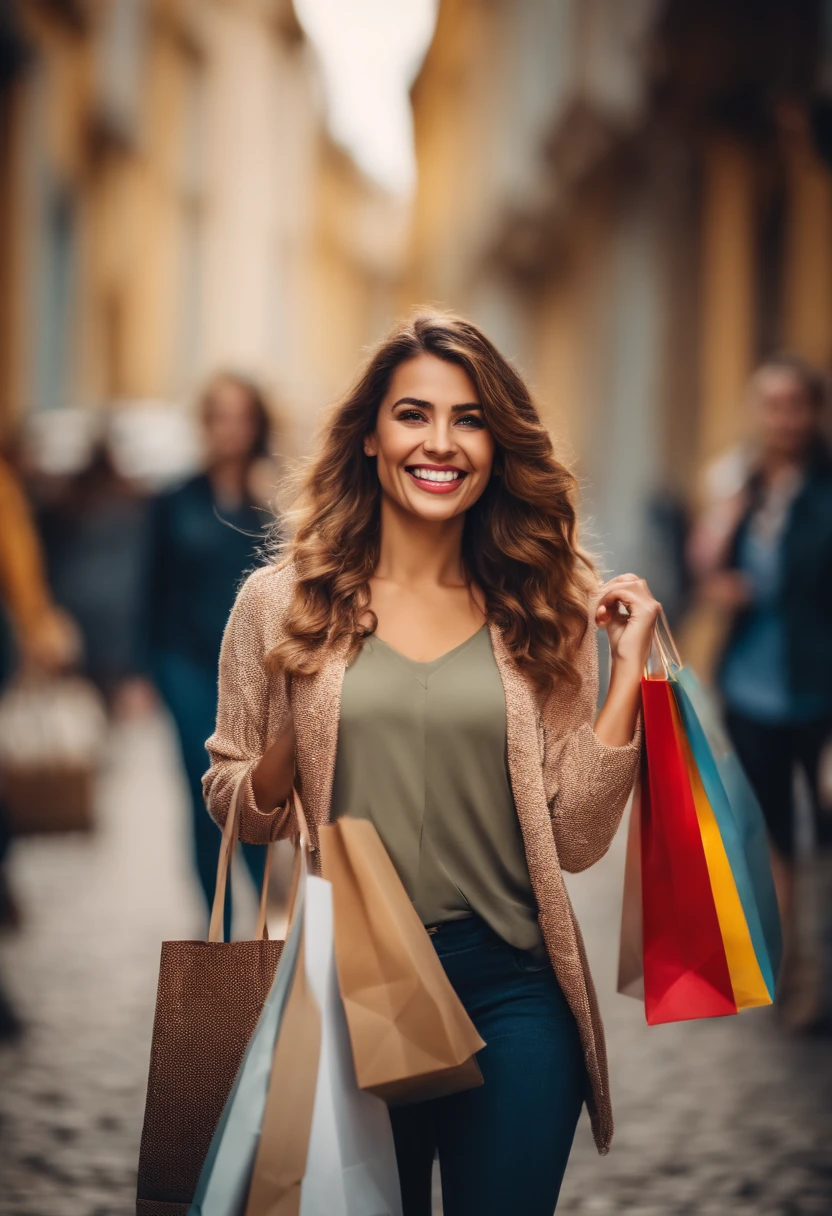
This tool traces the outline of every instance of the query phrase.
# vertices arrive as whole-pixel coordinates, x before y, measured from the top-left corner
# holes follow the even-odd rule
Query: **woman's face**
[[[818,428],[818,411],[800,377],[787,368],[770,367],[759,371],[754,384],[757,425],[763,448],[768,452],[789,459],[797,459],[803,454]]]
[[[207,459],[209,464],[225,461],[247,459],[252,453],[257,437],[257,424],[248,389],[230,380],[219,380],[211,387],[204,417],[204,433]]]
[[[421,354],[397,366],[378,414],[375,429],[365,440],[365,454],[377,457],[377,470],[383,493],[407,512],[439,523],[467,511],[483,493],[492,473],[495,443],[485,423],[483,410],[471,379],[461,367],[428,354]]]

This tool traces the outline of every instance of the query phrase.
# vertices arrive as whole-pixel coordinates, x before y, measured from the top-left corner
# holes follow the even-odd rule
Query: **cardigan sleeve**
[[[286,677],[270,677],[264,663],[266,651],[264,632],[266,617],[265,589],[270,571],[263,569],[252,574],[241,588],[225,629],[219,663],[219,683],[216,728],[206,745],[211,765],[203,778],[203,790],[208,811],[220,826],[224,826],[236,784],[241,780],[239,837],[243,842],[262,844],[286,834],[290,829],[290,802],[265,813],[260,811],[255,801],[251,781],[252,772],[268,745],[267,731],[271,722],[277,731],[290,713]]]
[[[578,872],[591,866],[607,852],[615,835],[634,783],[641,747],[641,720],[640,715],[632,741],[617,748],[603,744],[594,731],[598,693],[598,652],[593,600],[590,606],[589,624],[576,656],[576,664],[582,677],[581,687],[567,702],[562,689],[556,689],[549,695],[543,710],[544,752],[543,769],[544,785],[561,866],[566,872]]]

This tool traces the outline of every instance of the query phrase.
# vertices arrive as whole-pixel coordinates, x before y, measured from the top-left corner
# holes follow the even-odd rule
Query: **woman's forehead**
[[[405,396],[416,397],[435,405],[450,405],[462,403],[476,403],[479,399],[475,386],[465,369],[458,364],[443,360],[432,354],[422,353],[398,365],[391,378],[387,396],[390,402]]]

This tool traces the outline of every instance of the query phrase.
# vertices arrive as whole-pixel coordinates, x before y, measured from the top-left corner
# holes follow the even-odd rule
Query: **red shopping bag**
[[[646,752],[642,789],[641,839],[644,989],[646,1016],[649,1024],[733,1014],[737,1011],[682,744],[682,726],[670,685],[665,679],[646,678],[641,682]]]

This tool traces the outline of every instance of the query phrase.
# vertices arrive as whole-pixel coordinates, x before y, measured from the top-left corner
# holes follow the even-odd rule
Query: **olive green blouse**
[[[507,942],[523,950],[542,950],[543,941],[507,768],[505,696],[486,625],[467,641],[432,662],[414,662],[375,636],[368,638],[344,676],[331,814],[333,819],[346,815],[372,820],[425,926],[478,914]]]

